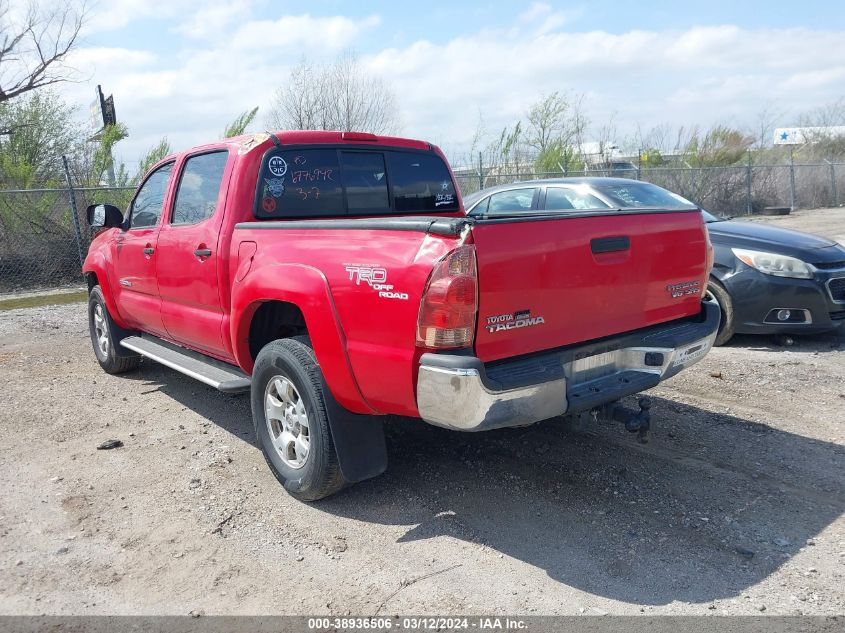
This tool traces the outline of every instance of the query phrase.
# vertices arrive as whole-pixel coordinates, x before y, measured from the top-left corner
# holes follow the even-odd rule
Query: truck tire
[[[138,368],[141,358],[136,355],[118,353],[117,345],[127,334],[124,330],[115,324],[109,313],[101,290],[99,286],[94,286],[89,293],[88,307],[89,331],[96,358],[102,368],[106,373],[113,374],[123,373]]]
[[[725,288],[717,281],[711,278],[708,283],[707,290],[707,294],[714,299],[718,303],[721,310],[721,315],[719,329],[713,345],[720,346],[728,342],[734,336],[734,328],[732,304],[730,296]]]
[[[258,354],[252,376],[251,403],[255,432],[266,461],[276,477],[291,495],[302,501],[316,501],[338,492],[346,483],[341,473],[337,454],[330,429],[322,376],[308,337],[298,336],[269,342]]]

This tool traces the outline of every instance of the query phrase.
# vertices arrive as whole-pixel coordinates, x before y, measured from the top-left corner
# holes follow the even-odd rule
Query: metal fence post
[[[81,228],[76,204],[75,195],[68,163],[66,156],[63,155],[62,158],[67,185],[69,200],[71,209],[80,266],[84,264],[84,254],[82,244]]]
[[[790,161],[789,165],[790,171],[790,207],[791,211],[795,211],[795,174],[794,155],[794,151],[793,146],[790,146]]]
[[[746,205],[746,212],[749,216],[753,213],[752,192],[752,157],[750,148],[747,153],[746,182],[746,194],[747,198]]]
[[[829,166],[831,186],[831,206],[833,207],[837,206],[837,198],[838,200],[836,182],[835,164],[827,159],[824,159]]]
[[[482,162],[482,154],[480,151],[478,154],[478,169],[479,187],[479,191],[483,189],[484,187],[483,167]]]

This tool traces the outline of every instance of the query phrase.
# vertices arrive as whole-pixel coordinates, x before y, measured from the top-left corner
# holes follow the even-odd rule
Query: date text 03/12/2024
[[[527,623],[523,619],[504,617],[440,617],[436,616],[416,617],[397,617],[324,617],[308,619],[308,630],[313,631],[365,630],[377,631],[398,630],[481,630],[490,631],[523,630],[527,629]]]

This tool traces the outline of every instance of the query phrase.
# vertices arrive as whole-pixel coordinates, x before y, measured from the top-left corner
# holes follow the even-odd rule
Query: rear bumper
[[[487,364],[472,356],[427,353],[421,357],[417,386],[417,403],[421,418],[432,424],[456,430],[477,431],[529,424],[560,415],[579,413],[655,386],[701,359],[711,348],[718,329],[720,312],[716,302],[704,302],[697,318],[679,320],[601,340],[524,357]]]

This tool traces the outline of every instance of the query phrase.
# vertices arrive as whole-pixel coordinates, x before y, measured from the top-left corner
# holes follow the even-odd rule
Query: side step
[[[250,378],[238,368],[196,352],[175,345],[153,336],[147,334],[140,336],[130,336],[119,341],[123,347],[191,377],[222,392],[236,393],[250,390]]]

